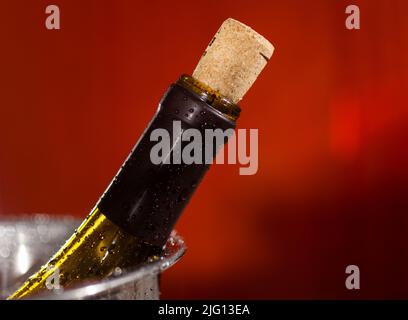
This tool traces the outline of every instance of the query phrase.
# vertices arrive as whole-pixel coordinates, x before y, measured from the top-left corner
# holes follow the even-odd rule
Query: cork
[[[274,48],[272,44],[262,36],[252,29],[239,21],[230,18],[225,20],[207,47],[193,73],[193,77],[215,90],[235,104],[240,101],[253,84],[273,54]]]

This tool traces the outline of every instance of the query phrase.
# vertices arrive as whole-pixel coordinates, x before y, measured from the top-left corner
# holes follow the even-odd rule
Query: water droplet
[[[158,260],[159,260],[159,256],[155,255],[154,255],[150,257],[149,257],[147,261],[150,262],[148,263],[154,262]]]
[[[193,107],[192,109],[191,107],[189,110],[190,113],[193,113],[194,111]]]
[[[114,270],[114,276],[118,276],[122,274],[122,269],[120,267],[116,267]]]
[[[167,261],[163,263],[160,267],[161,270],[163,270],[169,267],[170,263]]]

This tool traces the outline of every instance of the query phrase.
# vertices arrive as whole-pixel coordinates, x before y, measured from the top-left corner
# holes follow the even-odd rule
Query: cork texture
[[[252,85],[273,54],[274,48],[270,42],[251,28],[236,20],[229,17],[221,26],[209,44],[194,71],[192,76],[220,93],[234,103],[239,102]]]

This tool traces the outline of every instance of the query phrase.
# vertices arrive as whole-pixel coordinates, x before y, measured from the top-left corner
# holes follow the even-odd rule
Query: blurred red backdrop
[[[50,2],[61,9],[61,30],[49,31],[44,26],[46,1],[2,1],[0,5],[1,72],[0,87],[0,214],[45,212],[85,217],[107,185],[151,118],[164,91],[182,73],[191,73],[205,47],[224,19],[233,17],[251,26],[275,44],[276,51],[268,66],[241,104],[243,111],[238,127],[259,129],[259,172],[253,176],[239,176],[238,166],[224,165],[213,166],[176,227],[190,247],[184,258],[162,277],[163,298],[408,298],[408,150],[408,100],[408,2],[401,0],[331,1],[325,0],[307,1],[64,1]],[[345,267],[356,263],[361,269],[361,291],[348,291],[345,287]],[[356,3],[361,9],[361,30],[351,31],[345,28],[345,7]]]

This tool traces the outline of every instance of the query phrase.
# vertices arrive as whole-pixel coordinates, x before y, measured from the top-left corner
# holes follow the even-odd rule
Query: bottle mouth
[[[191,90],[198,95],[201,100],[207,103],[224,114],[226,116],[231,119],[235,121],[239,118],[241,110],[239,106],[220,94],[218,91],[214,90],[208,86],[196,79],[184,73],[178,80],[176,83],[186,88]]]

